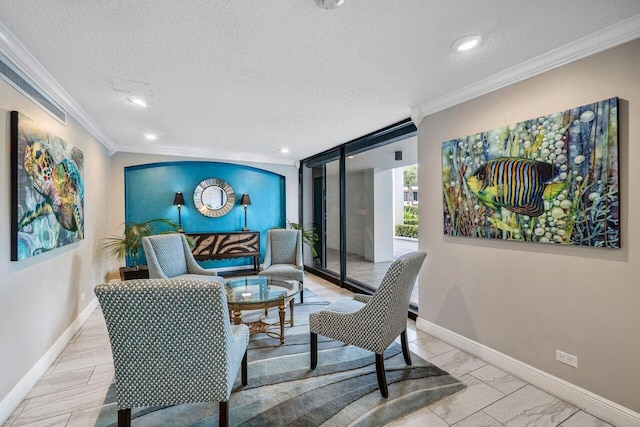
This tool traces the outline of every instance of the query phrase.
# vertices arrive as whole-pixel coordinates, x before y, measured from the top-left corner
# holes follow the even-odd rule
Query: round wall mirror
[[[194,205],[199,212],[208,217],[219,217],[228,213],[233,207],[235,203],[235,194],[231,186],[226,182],[220,179],[214,178],[210,178],[201,182],[195,189],[193,195]]]

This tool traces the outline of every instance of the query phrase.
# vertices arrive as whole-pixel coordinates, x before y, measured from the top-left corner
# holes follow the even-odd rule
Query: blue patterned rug
[[[243,387],[238,377],[229,402],[230,426],[380,426],[424,407],[465,387],[463,383],[412,353],[413,366],[405,366],[400,345],[395,342],[385,353],[385,364],[389,393],[389,399],[382,398],[378,390],[373,353],[318,336],[318,366],[312,372],[309,368],[309,343],[308,314],[321,309],[328,304],[309,291],[305,291],[305,304],[295,306],[295,326],[285,329],[286,342],[281,346],[278,340],[259,333],[250,338],[248,357],[248,385]],[[185,426],[193,427],[216,426],[218,419],[218,402],[212,403],[189,404],[170,407],[136,408],[132,409],[132,427],[167,426]],[[117,409],[115,401],[115,385],[112,383],[96,423],[98,427],[117,426]],[[273,311],[271,316],[278,317]]]

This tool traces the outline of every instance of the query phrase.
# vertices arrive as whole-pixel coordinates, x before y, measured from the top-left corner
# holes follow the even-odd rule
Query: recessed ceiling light
[[[138,106],[145,107],[147,106],[147,104],[143,99],[136,97],[132,97],[128,99],[130,100],[130,102]]]
[[[350,155],[346,157],[349,159],[352,159],[356,157],[352,155]]]
[[[144,135],[147,140],[156,140],[157,138],[157,136],[153,134],[147,133],[144,134]]]
[[[289,153],[289,149],[287,148],[282,148],[281,147],[280,152],[284,154]]]
[[[345,0],[316,0],[316,2],[321,8],[328,9],[334,9],[342,5],[344,1]]]
[[[467,35],[458,39],[452,44],[452,48],[458,52],[468,51],[475,48],[479,46],[483,38],[479,35]]]

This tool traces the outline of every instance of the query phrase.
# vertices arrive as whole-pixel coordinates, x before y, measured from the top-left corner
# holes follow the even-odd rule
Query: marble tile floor
[[[376,290],[392,262],[376,262],[366,261],[363,256],[347,252],[346,259],[347,277],[359,281]],[[411,252],[418,250],[418,243],[417,239],[396,238],[396,236],[393,240],[393,258],[396,259],[405,254]],[[327,249],[327,269],[339,277],[340,265],[339,250]],[[410,299],[411,303],[418,307],[418,281],[417,279]]]
[[[451,373],[467,385],[465,389],[389,424],[391,426],[442,427],[451,426],[460,427],[527,426],[604,427],[610,425],[563,401],[435,338],[417,330],[413,321],[408,321],[408,331],[411,351]],[[94,426],[109,385],[114,377],[109,341],[101,311],[97,308],[42,378],[3,426],[54,427],[89,427]],[[312,275],[307,275],[304,285],[325,300],[332,301],[352,294]]]

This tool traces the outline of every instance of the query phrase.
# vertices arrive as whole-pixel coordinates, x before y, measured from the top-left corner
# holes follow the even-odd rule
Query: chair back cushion
[[[150,279],[107,283],[96,286],[95,291],[103,311],[111,343],[115,370],[117,400],[119,409],[164,405],[173,405],[190,402],[210,402],[228,400],[231,388],[238,372],[239,362],[234,365],[229,362],[235,357],[231,353],[232,333],[229,321],[227,301],[224,286],[219,283],[194,280],[164,279]],[[238,360],[242,359],[243,348]]]
[[[393,262],[388,269],[380,285],[367,305],[366,311],[379,318],[381,323],[386,325],[387,335],[384,340],[386,348],[406,327],[410,299],[419,271],[428,253],[424,252],[411,252],[400,257]]]
[[[165,234],[143,237],[143,244],[145,249],[145,253],[148,260],[150,277],[155,278],[163,277],[160,275],[156,276],[152,276],[153,262],[148,259],[154,257],[157,261],[157,266],[166,277],[170,278],[188,273],[187,263],[184,252],[183,235],[175,233],[173,234]],[[150,255],[149,251],[153,252]],[[144,244],[145,240],[147,244]]]
[[[272,264],[296,264],[297,252],[302,247],[299,247],[298,238],[299,230],[289,229],[275,229],[269,230],[269,234],[271,249],[271,260]]]

